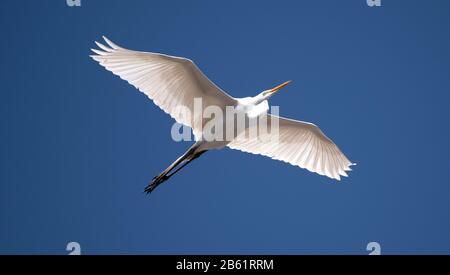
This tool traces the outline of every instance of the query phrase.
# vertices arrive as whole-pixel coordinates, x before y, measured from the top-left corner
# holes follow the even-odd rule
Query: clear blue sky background
[[[80,242],[84,254],[115,253],[182,254],[186,253],[289,254],[320,253],[366,254],[366,243],[373,241],[381,243],[383,254],[406,253],[450,253],[450,171],[449,167],[450,113],[450,5],[450,1],[384,0],[381,8],[369,8],[364,0],[278,1],[82,1],[82,7],[69,9],[64,0],[17,1],[7,0],[0,4],[1,61],[0,142],[0,253],[65,253],[66,244],[71,241]],[[304,170],[262,157],[229,150],[209,152],[148,196],[141,193],[148,181],[187,149],[191,143],[174,143],[170,137],[171,119],[134,88],[105,70],[87,56],[101,34],[128,48],[189,57],[220,87],[237,97],[250,96],[289,79],[295,81],[270,101],[279,106],[281,115],[313,122],[319,125],[357,165],[350,177],[339,183]]]

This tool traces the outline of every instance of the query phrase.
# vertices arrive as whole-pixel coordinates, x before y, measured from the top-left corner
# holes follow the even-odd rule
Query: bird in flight
[[[354,165],[326,135],[315,124],[280,117],[268,113],[268,99],[291,81],[288,81],[271,89],[266,90],[253,97],[235,98],[227,94],[204,75],[194,62],[185,58],[156,53],[135,51],[122,48],[103,36],[106,45],[95,42],[99,49],[91,49],[96,54],[90,56],[105,68],[126,81],[148,96],[155,104],[179,123],[192,128],[196,142],[181,156],[166,169],[152,180],[144,191],[149,194],[158,186],[172,176],[189,163],[210,149],[221,149],[226,147],[264,156],[283,161],[333,179],[340,180],[341,176],[347,176],[346,172],[351,170],[350,166]],[[248,121],[251,118],[266,118],[268,128],[278,130],[269,132],[260,130],[252,131],[256,134],[249,133],[256,128],[255,124],[244,123],[244,127],[235,127],[238,123],[236,116],[227,117],[218,122],[216,117],[202,117],[201,113],[195,112],[196,99],[200,99],[200,104],[202,108],[214,106],[225,112],[228,107],[232,107]],[[210,122],[222,124],[231,124],[233,131],[231,138],[221,139],[206,139],[205,126]]]

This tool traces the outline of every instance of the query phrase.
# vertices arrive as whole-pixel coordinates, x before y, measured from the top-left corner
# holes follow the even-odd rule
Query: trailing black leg
[[[179,158],[160,174],[153,178],[152,182],[145,188],[144,192],[148,194],[152,192],[159,185],[167,180],[184,167],[193,160],[197,158],[205,152],[205,151],[196,152],[197,147],[195,143],[186,153]]]

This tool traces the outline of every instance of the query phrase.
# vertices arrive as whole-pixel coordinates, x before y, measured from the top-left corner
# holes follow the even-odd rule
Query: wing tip
[[[102,35],[103,40],[113,49],[118,50],[116,49],[121,49],[121,47],[114,43],[106,37],[107,36]]]
[[[106,43],[106,45],[103,44],[97,41],[94,41],[94,42],[99,49],[97,49],[91,48],[92,53],[93,52],[99,56],[103,56],[113,53],[117,50],[123,49],[114,43],[105,36],[103,35],[102,37],[103,39]],[[95,57],[91,55],[91,57],[92,57],[94,58]]]
[[[98,47],[102,50],[106,52],[114,52],[114,50],[113,49],[106,46],[96,41],[94,41],[97,46]]]
[[[97,49],[91,48],[91,51],[98,55],[98,56],[102,56],[107,55],[107,52],[102,51]]]

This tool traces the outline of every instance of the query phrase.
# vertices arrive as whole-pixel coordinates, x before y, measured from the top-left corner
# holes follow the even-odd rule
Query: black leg
[[[202,151],[197,153],[191,158],[186,160],[183,160],[181,165],[175,169],[172,173],[169,174],[165,172],[153,178],[152,183],[147,186],[144,190],[145,193],[150,194],[154,189],[167,180],[183,168],[188,164],[195,159],[199,157],[204,153],[207,151]]]

